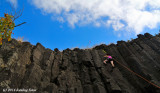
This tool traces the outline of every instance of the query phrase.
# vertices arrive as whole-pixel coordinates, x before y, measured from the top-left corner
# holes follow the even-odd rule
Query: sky
[[[27,41],[34,45],[39,42],[45,47],[52,49],[58,48],[59,50],[63,50],[67,48],[73,49],[77,47],[80,48],[90,48],[97,45],[104,44],[116,43],[118,41],[123,40],[125,41],[137,38],[137,34],[143,34],[147,32],[153,35],[157,34],[159,32],[160,20],[160,0],[0,0],[0,16],[3,17],[5,13],[9,13],[13,11],[17,11],[23,10],[22,16],[15,20],[15,24],[19,24],[23,22],[27,23],[17,27],[16,26],[13,32],[12,38],[18,39],[23,37],[25,42]]]

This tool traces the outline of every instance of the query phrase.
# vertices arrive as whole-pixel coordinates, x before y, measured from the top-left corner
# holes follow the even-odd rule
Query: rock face
[[[130,42],[118,41],[116,45],[115,44],[107,45],[99,45],[92,49],[80,49],[76,48],[73,50],[67,49],[62,52],[57,49],[53,51],[45,48],[39,43],[35,46],[34,46],[27,42],[19,42],[13,39],[12,41],[8,42],[4,40],[3,44],[0,48],[0,93],[6,92],[10,93],[15,91],[12,89],[17,89],[15,93],[19,93],[18,90],[22,93],[26,92],[23,90],[27,89],[29,93],[35,89],[37,90],[33,93],[160,93],[160,89],[150,84],[144,80],[138,77],[134,74],[130,72],[125,68],[120,65],[116,62],[114,62],[116,67],[113,69],[110,63],[106,65],[103,64],[104,56],[105,54],[103,50],[110,54],[117,60],[122,64],[126,66],[135,72],[156,85],[160,86],[160,35],[153,36],[147,33],[143,35],[138,35],[138,38]]]

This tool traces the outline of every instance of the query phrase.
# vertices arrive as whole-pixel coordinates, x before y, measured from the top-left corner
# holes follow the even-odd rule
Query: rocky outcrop
[[[45,48],[39,43],[35,46],[32,45],[28,42],[19,42],[14,39],[12,41],[8,42],[4,40],[2,41],[4,42],[2,46],[0,46],[0,93],[6,92],[10,93],[14,92],[15,93],[33,92],[38,93],[160,93],[160,89],[150,84],[144,80],[138,77],[134,74],[130,72],[125,68],[120,65],[116,62],[114,62],[116,67],[113,70],[111,64],[104,65],[103,62],[105,54],[103,50],[112,55],[118,61],[146,79],[159,86],[160,86],[160,35],[154,36],[151,35],[147,33],[143,35],[138,35],[138,38],[129,42],[119,41],[115,44],[107,45],[101,45],[97,46],[92,49],[80,49],[76,48],[72,50],[68,49],[61,51],[57,49],[53,51]]]

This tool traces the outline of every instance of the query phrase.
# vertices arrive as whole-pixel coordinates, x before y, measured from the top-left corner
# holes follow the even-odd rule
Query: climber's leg
[[[103,64],[108,64],[106,62],[107,60],[102,61],[105,63]]]
[[[114,60],[110,61],[112,66],[113,68],[114,66],[114,65],[113,61]]]

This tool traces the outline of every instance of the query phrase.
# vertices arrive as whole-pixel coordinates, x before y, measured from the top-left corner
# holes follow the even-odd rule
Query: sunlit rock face
[[[61,51],[57,49],[53,50],[47,49],[38,42],[36,46],[32,45],[28,42],[20,42],[14,39],[12,41],[8,42],[4,40],[2,41],[4,42],[2,46],[0,46],[0,93],[7,91],[9,93],[14,91],[18,92],[22,91],[21,93],[29,92],[40,93],[160,93],[160,89],[154,86],[132,73],[115,61],[114,60],[115,68],[112,68],[111,64],[109,63],[105,65],[103,62],[105,53],[104,50],[112,56],[119,62],[132,70],[138,74],[156,85],[160,86],[160,35],[153,36],[147,33],[143,35],[138,35],[138,38],[129,42],[119,41],[115,44],[107,45],[100,45],[95,47],[91,49],[80,49],[76,48],[72,50],[68,49]]]

